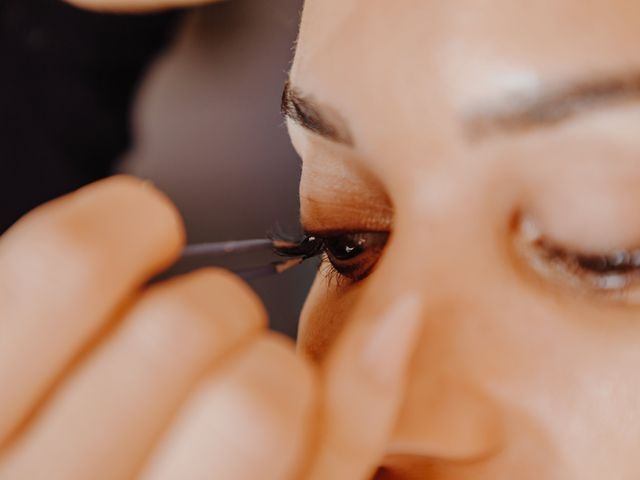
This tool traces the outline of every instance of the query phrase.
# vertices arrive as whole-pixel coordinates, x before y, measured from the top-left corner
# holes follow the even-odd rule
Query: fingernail
[[[374,322],[371,334],[364,346],[362,359],[366,371],[370,372],[372,377],[383,386],[394,386],[404,374],[412,357],[420,336],[421,326],[420,302],[417,296],[409,296],[401,299],[393,304],[387,311],[382,313]]]

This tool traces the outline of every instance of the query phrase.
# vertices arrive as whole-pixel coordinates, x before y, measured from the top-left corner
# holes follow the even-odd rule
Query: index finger
[[[11,434],[45,394],[88,342],[101,332],[114,313],[130,295],[150,277],[165,268],[178,256],[183,244],[183,227],[176,209],[165,196],[141,180],[120,176],[101,181],[40,207],[23,218],[0,239],[0,370],[0,444]]]
[[[319,438],[316,444],[318,449],[306,478],[310,480],[362,480],[371,478],[383,454],[393,429],[404,398],[409,375],[409,366],[418,341],[421,327],[420,302],[416,297],[409,296],[395,301],[386,311],[374,318],[355,318],[343,334],[329,358],[323,372],[323,399]]]
[[[81,8],[104,12],[124,12],[137,13],[163,10],[175,8],[191,7],[215,2],[220,0],[65,0],[69,3]]]

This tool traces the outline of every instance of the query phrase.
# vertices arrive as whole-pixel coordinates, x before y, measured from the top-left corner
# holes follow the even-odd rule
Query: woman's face
[[[424,329],[404,407],[384,461],[390,479],[640,479],[640,253],[640,108],[640,2],[620,0],[557,0],[480,2],[472,0],[308,0],[287,100],[294,117],[289,123],[293,141],[304,162],[301,195],[303,224],[308,231],[329,238],[337,273],[324,262],[302,315],[299,347],[320,363],[345,324],[355,315],[376,315],[408,295],[420,297]]]

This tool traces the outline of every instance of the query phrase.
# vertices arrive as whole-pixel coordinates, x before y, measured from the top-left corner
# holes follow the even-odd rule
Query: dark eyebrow
[[[634,74],[595,79],[564,85],[546,87],[532,95],[525,95],[520,98],[512,98],[507,107],[483,109],[478,113],[469,116],[465,121],[465,129],[472,140],[478,140],[495,133],[517,133],[556,125],[579,115],[607,107],[617,106],[627,102],[640,100],[640,74]]]
[[[349,146],[354,146],[353,137],[346,127],[346,123],[340,118],[338,114],[328,107],[322,107],[309,98],[304,96],[300,91],[291,85],[290,81],[286,81],[282,96],[281,111],[286,118],[288,118],[297,124],[329,140]]]

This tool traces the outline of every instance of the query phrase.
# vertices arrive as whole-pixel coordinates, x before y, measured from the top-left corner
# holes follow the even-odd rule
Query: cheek
[[[338,337],[358,300],[361,295],[361,287],[350,287],[345,290],[329,281],[323,273],[319,273],[316,278],[306,301],[301,315],[297,343],[298,350],[316,362],[321,363]]]
[[[640,376],[634,373],[640,361],[640,327],[629,316],[609,315],[594,308],[559,308],[542,299],[521,298],[521,302],[507,301],[518,297],[517,292],[506,292],[503,301],[492,305],[478,298],[474,302],[452,301],[428,312],[427,327],[412,369],[412,376],[407,396],[393,440],[395,447],[450,461],[473,461],[489,458],[484,465],[494,478],[504,478],[514,464],[540,474],[539,478],[640,478],[640,461],[629,463],[640,440]],[[634,468],[635,476],[611,475],[611,468]],[[555,477],[559,472],[566,472],[565,476]],[[592,477],[590,472],[598,472],[600,476]]]
[[[355,311],[375,303],[392,301],[398,288],[417,288],[424,301],[424,333],[411,369],[409,388],[389,449],[394,452],[418,454],[427,460],[414,468],[429,473],[415,478],[513,478],[513,471],[527,471],[536,475],[521,478],[575,479],[600,478],[640,478],[640,459],[635,452],[640,442],[640,375],[636,374],[640,360],[640,308],[618,306],[562,290],[537,287],[525,277],[504,276],[502,270],[494,268],[491,274],[466,261],[464,275],[446,275],[421,267],[418,275],[409,275],[411,268],[392,252],[414,251],[390,247],[375,273],[356,287],[335,286],[321,274],[316,279],[302,314],[298,348],[320,364]],[[469,472],[446,477],[453,465],[469,465]],[[487,474],[481,477],[472,475],[481,470]],[[434,457],[441,462],[434,467]]]

